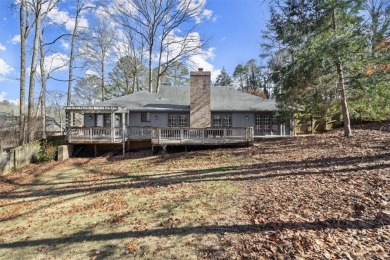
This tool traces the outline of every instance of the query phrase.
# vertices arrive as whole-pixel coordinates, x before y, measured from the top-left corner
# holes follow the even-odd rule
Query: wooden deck
[[[239,144],[243,144],[248,143],[253,141],[253,128],[152,128],[152,145],[156,146],[173,145],[220,145]]]
[[[81,144],[87,143],[91,144],[118,143],[125,143],[128,139],[122,128],[114,128],[114,129],[102,127],[72,127],[68,133],[68,143]]]
[[[105,127],[71,127],[68,133],[68,143],[72,144],[105,144],[124,143],[130,140],[151,140],[152,146],[179,145],[218,145],[241,144],[252,142],[254,137],[253,128],[163,128],[137,127],[115,128],[113,129]]]

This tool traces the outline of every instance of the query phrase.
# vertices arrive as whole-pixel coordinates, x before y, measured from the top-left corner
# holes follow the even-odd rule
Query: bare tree
[[[47,91],[47,101],[49,110],[49,112],[51,108],[51,115],[55,117],[57,123],[59,119],[59,125],[60,129],[62,135],[63,134],[64,126],[64,122],[65,112],[62,108],[66,105],[66,97],[67,97],[66,93],[59,91]]]
[[[62,56],[58,56],[61,54],[56,53],[50,56],[46,56],[46,52],[45,48],[55,43],[61,36],[54,41],[50,43],[44,43],[43,39],[44,31],[42,29],[40,36],[40,43],[39,47],[40,53],[40,65],[39,67],[40,75],[39,79],[41,84],[41,89],[39,97],[38,106],[40,106],[40,110],[42,119],[42,138],[46,138],[46,106],[47,82],[51,77],[52,73],[58,70],[62,69],[67,66],[67,59]],[[55,60],[60,60],[58,59],[63,59],[62,63],[58,64],[55,64]],[[38,117],[39,109],[36,112],[36,117]]]
[[[19,13],[20,23],[20,36],[21,40],[20,51],[20,93],[19,116],[20,114],[19,121],[19,144],[23,144],[25,141],[25,122],[24,118],[25,114],[25,96],[26,74],[26,43],[28,35],[31,29],[29,26],[29,10],[27,6],[26,0],[21,0],[20,3]]]
[[[33,47],[30,71],[29,91],[28,104],[28,117],[27,121],[30,129],[29,139],[28,137],[29,142],[33,140],[34,138],[33,134],[34,132],[32,128],[30,128],[35,120],[34,119],[34,95],[36,79],[37,67],[37,61],[39,54],[39,47],[41,35],[41,28],[42,22],[46,17],[49,12],[56,6],[58,0],[32,0],[28,2],[28,3],[32,13],[33,13],[35,28],[34,32]]]
[[[42,138],[46,138],[46,104],[45,100],[46,94],[46,85],[48,77],[46,74],[45,65],[45,55],[43,39],[43,32],[41,32],[40,35],[39,43],[40,53],[40,65],[41,83],[41,87],[40,102],[41,106],[42,126]]]
[[[186,55],[190,56],[196,52],[201,50],[204,44],[198,35],[194,33],[199,21],[196,21],[203,8],[202,3],[188,0],[135,0],[130,2],[122,1],[113,1],[107,9],[110,13],[111,17],[125,30],[129,30],[133,32],[135,36],[133,41],[143,42],[147,53],[148,81],[148,90],[153,93],[153,62],[156,56],[158,70],[155,90],[158,91],[160,82],[160,78],[171,65],[177,61],[182,60]],[[180,30],[180,36],[175,35],[176,30]]]
[[[125,78],[126,88],[125,94],[130,94],[130,91],[135,92],[140,90],[140,86],[143,82],[146,77],[145,76],[144,56],[143,50],[144,48],[144,43],[142,42],[136,44],[134,40],[134,35],[132,31],[126,30],[127,31],[122,31],[122,33],[118,35],[118,40],[115,45],[115,52],[118,60],[116,65],[111,73],[111,81],[119,80],[115,78]]]
[[[93,71],[93,72],[97,74],[101,81],[101,101],[104,101],[106,97],[106,81],[105,77],[107,72],[106,71],[107,63],[108,65],[111,61],[113,53],[113,49],[115,36],[115,32],[113,27],[103,21],[99,21],[98,24],[91,26],[86,36],[81,43],[80,52],[79,50],[81,56]]]
[[[72,90],[74,78],[73,72],[75,59],[76,57],[76,49],[77,41],[79,37],[80,25],[80,21],[83,12],[90,8],[90,7],[85,0],[77,0],[76,3],[76,8],[74,20],[74,25],[73,29],[71,33],[70,46],[69,68],[68,84],[67,99],[67,106],[70,106],[72,102]]]

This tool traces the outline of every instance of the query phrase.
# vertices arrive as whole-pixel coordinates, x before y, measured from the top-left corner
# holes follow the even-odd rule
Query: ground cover
[[[343,138],[340,130],[321,135],[281,139],[266,139],[255,143],[253,147],[216,149],[183,153],[169,153],[155,155],[148,151],[117,156],[108,156],[96,158],[74,158],[61,163],[57,162],[29,166],[20,171],[0,177],[0,259],[113,259],[117,258],[170,259],[258,259],[266,258],[385,259],[389,257],[390,247],[390,134],[379,125],[355,127],[353,138]]]

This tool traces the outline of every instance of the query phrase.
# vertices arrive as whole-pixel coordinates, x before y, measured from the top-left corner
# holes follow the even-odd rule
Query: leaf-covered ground
[[[389,259],[390,246],[390,133],[381,125],[369,125],[355,128],[353,138],[343,138],[341,130],[314,136],[277,139],[266,139],[256,142],[253,147],[239,148],[229,148],[155,155],[150,152],[130,153],[124,156],[111,156],[95,158],[75,158],[59,163],[32,165],[20,171],[0,177],[0,259],[115,259],[119,258],[166,259],[297,259],[302,258],[321,259]]]

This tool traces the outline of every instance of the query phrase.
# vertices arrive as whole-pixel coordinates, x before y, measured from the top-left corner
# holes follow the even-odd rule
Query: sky
[[[196,61],[198,66],[211,71],[214,79],[223,68],[231,75],[238,64],[244,64],[251,59],[256,59],[260,63],[262,62],[259,57],[260,50],[261,32],[265,27],[268,17],[268,11],[269,7],[260,0],[193,0],[195,1],[204,2],[205,17],[196,29],[203,38],[212,38],[205,55],[197,57]],[[9,7],[16,0],[0,0],[0,101],[7,100],[17,103],[19,96],[19,54],[20,50],[19,21],[18,10]],[[47,56],[54,62],[50,66],[58,66],[58,70],[52,76],[57,78],[66,79],[67,71],[60,60],[66,61],[69,54],[68,42],[59,40],[57,49]],[[66,21],[66,17],[71,17],[73,0],[63,0],[63,2],[51,16],[52,22],[63,23],[64,31],[71,25],[70,20]],[[66,92],[68,84],[60,81],[49,80],[47,87],[49,91],[55,91]],[[39,96],[39,87],[36,87],[35,96]]]

